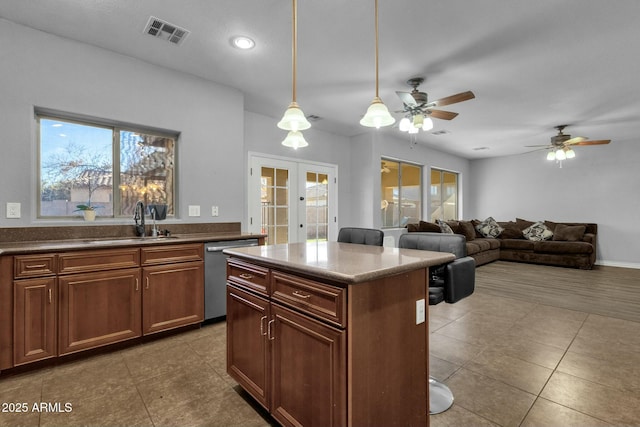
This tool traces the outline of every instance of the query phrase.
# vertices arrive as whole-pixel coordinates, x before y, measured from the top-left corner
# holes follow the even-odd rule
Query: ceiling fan
[[[565,134],[562,131],[569,125],[559,125],[555,127],[558,131],[557,135],[551,137],[551,143],[546,145],[530,145],[525,147],[543,147],[540,149],[545,149],[549,150],[547,157],[548,160],[562,160],[575,157],[575,153],[572,148],[572,146],[577,146],[598,145],[609,144],[611,140],[589,140],[585,137],[571,137],[571,135]]]
[[[434,107],[440,107],[469,100],[475,98],[473,92],[469,91],[456,94],[434,101],[429,102],[427,94],[418,90],[418,86],[425,81],[423,77],[416,77],[408,80],[406,83],[414,88],[411,92],[404,92],[396,91],[396,93],[404,105],[404,109],[396,112],[405,114],[399,125],[400,130],[412,133],[417,133],[420,128],[424,130],[429,130],[434,126],[430,117],[446,120],[451,120],[456,117],[458,113],[447,111],[434,109]]]

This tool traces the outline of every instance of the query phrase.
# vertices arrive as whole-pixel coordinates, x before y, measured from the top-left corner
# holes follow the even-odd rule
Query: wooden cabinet
[[[59,351],[61,355],[117,342],[141,336],[141,305],[140,268],[129,268],[120,270],[74,274],[59,277]]]
[[[14,320],[13,349],[14,365],[18,365],[57,356],[56,334],[57,290],[55,276],[20,280],[14,281]]]
[[[285,270],[281,263],[269,263],[269,259],[259,264],[242,257],[228,260],[227,307],[227,372],[283,426],[378,426],[383,425],[428,426],[428,326],[426,321],[416,321],[416,301],[426,302],[428,295],[428,268],[418,266],[413,270],[351,283],[343,283],[308,275],[304,276]],[[377,254],[372,254],[373,261],[378,260]]]
[[[0,256],[0,370],[39,360],[69,354],[187,325],[201,323],[204,319],[204,249],[201,243],[155,245],[8,256]]]
[[[204,250],[202,244],[188,244],[184,245],[171,245],[142,248],[141,255],[143,268],[142,273],[143,292],[142,307],[142,322],[143,334],[148,334],[196,323],[202,322],[204,318]]]
[[[270,344],[267,334],[267,330],[270,317],[270,304],[267,299],[242,290],[230,284],[227,289],[227,368],[229,375],[238,381],[264,408],[269,409],[270,367]]]
[[[229,374],[284,426],[337,426],[346,425],[346,331],[340,326],[344,321],[343,290],[313,281],[237,262],[231,258],[228,265],[229,281],[227,290],[227,365]],[[259,279],[269,278],[269,284],[256,287],[256,272],[260,272]],[[259,295],[256,289],[271,289],[271,298]],[[244,273],[244,280],[236,280]]]
[[[204,318],[204,266],[202,262],[190,262],[177,264],[143,267],[143,285],[144,283],[142,311],[143,315],[143,335],[191,324],[202,322]]]

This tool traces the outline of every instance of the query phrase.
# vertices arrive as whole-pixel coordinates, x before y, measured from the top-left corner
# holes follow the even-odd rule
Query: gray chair
[[[443,265],[430,268],[429,291],[429,305],[434,305],[444,301],[448,303],[454,303],[472,294],[475,286],[475,261],[472,257],[466,256],[466,240],[463,235],[453,234],[412,232],[400,236],[398,247],[403,248],[453,253],[457,259]],[[452,406],[454,398],[452,392],[446,385],[430,377],[429,381],[430,403],[430,414],[437,414],[445,411]]]
[[[351,243],[378,246],[383,246],[384,232],[380,230],[375,229],[352,227],[344,227],[339,230],[337,241],[344,243]]]

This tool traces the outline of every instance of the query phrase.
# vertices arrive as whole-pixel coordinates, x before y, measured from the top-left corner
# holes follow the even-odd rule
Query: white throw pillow
[[[543,241],[551,239],[553,237],[553,233],[544,223],[539,221],[528,227],[523,230],[523,234],[525,238],[531,241]]]
[[[483,236],[489,238],[497,238],[502,232],[505,229],[499,225],[492,217],[489,217],[483,221],[475,227],[478,232]]]

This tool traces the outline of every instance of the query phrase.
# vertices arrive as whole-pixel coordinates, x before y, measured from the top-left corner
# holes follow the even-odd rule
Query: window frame
[[[452,220],[454,221],[459,220],[460,214],[460,173],[450,170],[435,167],[431,167],[429,173],[429,221],[435,222],[436,219],[447,221]],[[455,176],[455,213],[454,218],[433,218],[434,211],[432,202],[434,198],[432,191],[433,183],[432,176],[434,172],[438,172],[440,174],[439,193],[439,207],[444,215],[444,203],[445,199],[444,188],[444,174],[447,173]]]
[[[178,147],[181,132],[111,120],[41,108],[34,108],[34,118],[36,125],[36,207],[36,220],[57,220],[64,221],[77,219],[77,215],[42,215],[42,161],[41,120],[56,120],[84,126],[108,129],[112,132],[111,152],[112,160],[112,192],[113,214],[109,216],[99,215],[104,220],[116,220],[130,217],[127,215],[119,215],[115,213],[121,211],[121,186],[120,131],[151,134],[155,136],[174,139],[173,157],[174,178],[172,184],[173,203],[174,211],[171,217],[178,218],[177,190],[178,162]]]
[[[398,172],[397,176],[398,190],[398,200],[399,202],[397,208],[398,212],[398,224],[394,221],[393,225],[385,225],[383,220],[381,226],[382,229],[397,229],[406,226],[401,224],[402,220],[400,216],[402,212],[402,208],[401,207],[403,198],[402,170],[404,165],[418,168],[419,184],[419,191],[418,189],[420,207],[417,213],[419,215],[418,219],[421,218],[424,208],[424,181],[423,177],[424,169],[424,165],[418,163],[406,161],[391,157],[382,156],[380,160],[381,164],[384,162],[392,162],[398,164]],[[381,181],[380,192],[380,206],[383,200],[382,183]]]

